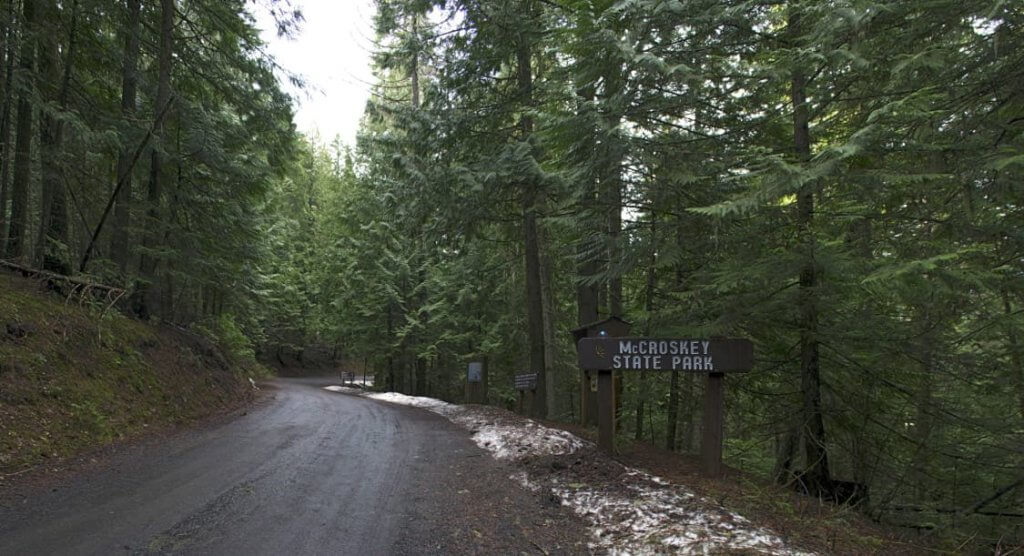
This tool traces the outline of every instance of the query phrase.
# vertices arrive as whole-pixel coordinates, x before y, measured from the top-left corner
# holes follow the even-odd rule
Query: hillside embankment
[[[250,402],[255,392],[248,378],[258,377],[261,370],[254,362],[241,361],[225,353],[209,338],[170,326],[158,326],[136,321],[87,298],[66,298],[47,290],[46,283],[0,272],[0,481],[48,462],[53,462],[147,433],[187,423]]]

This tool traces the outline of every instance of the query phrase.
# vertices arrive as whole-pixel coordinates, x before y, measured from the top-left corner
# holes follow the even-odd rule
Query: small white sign
[[[467,382],[482,382],[483,380],[482,376],[483,370],[483,366],[482,362],[472,362],[468,364],[467,378]]]

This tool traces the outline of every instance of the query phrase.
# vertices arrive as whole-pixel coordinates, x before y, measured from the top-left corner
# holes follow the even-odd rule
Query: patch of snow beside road
[[[329,386],[325,386],[324,389],[327,390],[340,393],[355,394],[357,395],[363,393],[359,389],[341,386],[331,385]]]
[[[425,408],[433,410],[437,409],[442,411],[434,411],[445,415],[442,409],[457,407],[451,404],[436,399],[425,397],[410,396],[393,392],[388,392],[380,393],[371,392],[363,394],[369,398],[404,405]]]
[[[530,421],[514,425],[501,424],[485,414],[470,407],[454,405],[432,398],[412,396],[389,392],[387,393],[365,393],[366,397],[383,401],[427,409],[446,417],[457,424],[473,432],[472,439],[481,448],[489,452],[498,459],[507,459],[516,460],[526,457],[567,454],[577,451],[584,445],[584,441],[568,432],[549,428]]]
[[[700,554],[739,551],[763,554],[803,554],[788,547],[781,538],[710,501],[699,497],[689,490],[638,470],[628,470],[620,479],[627,489],[610,488],[606,485],[566,484],[557,480],[552,481],[551,490],[578,514],[594,524],[594,533],[597,538],[596,547],[603,548],[611,554],[655,554],[669,551],[681,554]]]

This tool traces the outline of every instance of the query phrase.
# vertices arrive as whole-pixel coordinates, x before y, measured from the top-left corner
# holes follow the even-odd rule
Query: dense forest
[[[570,330],[611,315],[630,321],[637,335],[672,337],[733,336],[755,341],[756,368],[727,378],[726,463],[819,496],[851,482],[867,488],[860,509],[876,518],[956,537],[990,539],[1022,534],[1024,492],[1024,4],[999,0],[377,0],[375,64],[378,78],[355,146],[302,137],[292,123],[292,102],[280,82],[291,77],[266,54],[251,10],[271,10],[283,35],[301,28],[301,13],[292,4],[235,0],[1,0],[0,5],[0,251],[5,263],[131,289],[122,309],[143,318],[211,328],[270,359],[320,344],[374,370],[379,387],[459,401],[468,360],[487,357],[491,404],[512,403],[512,374],[535,371],[539,378],[537,418],[579,420],[580,377]],[[700,431],[701,374],[624,372],[618,434],[682,452],[694,452]]]

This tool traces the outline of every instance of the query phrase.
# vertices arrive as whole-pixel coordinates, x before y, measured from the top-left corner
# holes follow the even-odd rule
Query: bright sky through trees
[[[353,144],[373,79],[370,57],[373,46],[373,0],[297,0],[293,3],[302,11],[305,19],[294,38],[278,37],[272,20],[263,7],[256,7],[257,21],[270,51],[283,71],[303,79],[306,84],[305,90],[299,90],[287,84],[287,80],[283,79],[285,89],[297,99],[295,122],[301,132],[310,135],[318,133],[324,141],[331,141],[337,134],[345,143]]]

